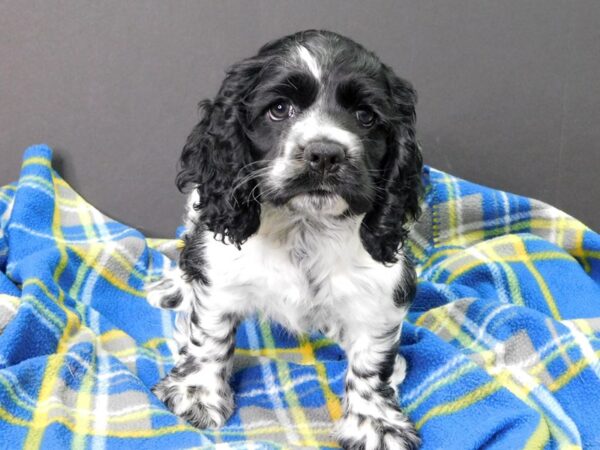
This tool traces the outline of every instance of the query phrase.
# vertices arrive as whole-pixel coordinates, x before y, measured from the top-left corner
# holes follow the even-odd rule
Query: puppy
[[[176,268],[148,287],[148,300],[156,306],[179,310],[176,334],[181,356],[172,371],[152,390],[169,409],[198,428],[222,426],[234,410],[233,394],[229,385],[237,324],[245,317],[256,312],[278,322],[295,334],[317,330],[339,343],[348,356],[342,417],[337,425],[337,436],[344,449],[416,448],[420,442],[416,431],[397,403],[396,386],[404,377],[405,363],[398,353],[402,323],[414,295],[416,284],[414,269],[402,248],[410,222],[418,216],[421,187],[422,158],[415,137],[415,92],[408,82],[396,76],[376,55],[349,39],[332,32],[310,30],[287,36],[263,46],[257,54],[230,67],[215,99],[201,102],[202,118],[191,133],[182,152],[177,183],[180,190],[191,187],[185,219],[184,245]]]

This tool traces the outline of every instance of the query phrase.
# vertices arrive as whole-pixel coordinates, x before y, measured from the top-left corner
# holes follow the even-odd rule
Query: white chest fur
[[[400,280],[402,269],[401,264],[386,266],[373,260],[361,243],[359,233],[361,217],[341,219],[333,218],[312,221],[305,216],[297,216],[289,211],[272,209],[263,213],[260,230],[239,249],[214,240],[209,232],[206,237],[206,252],[207,274],[212,286],[204,292],[214,301],[232,311],[250,314],[259,311],[294,332],[321,330],[333,337],[341,338],[340,331],[347,327],[367,323],[397,322],[404,313],[393,306],[393,292]]]

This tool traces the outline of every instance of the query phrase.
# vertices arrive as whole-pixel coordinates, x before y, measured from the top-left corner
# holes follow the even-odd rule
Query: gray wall
[[[426,163],[477,182],[545,200],[578,217],[596,229],[600,228],[600,2],[596,0],[426,1],[170,1],[0,1],[0,184],[16,179],[22,150],[31,143],[46,142],[55,148],[61,173],[80,193],[103,212],[153,235],[171,236],[181,217],[183,199],[174,186],[177,156],[197,117],[197,101],[216,92],[226,66],[254,53],[263,42],[304,28],[326,28],[348,35],[374,51],[417,86],[420,96],[419,127]]]

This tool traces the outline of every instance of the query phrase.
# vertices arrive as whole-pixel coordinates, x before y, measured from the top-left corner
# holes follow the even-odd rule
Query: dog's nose
[[[307,165],[313,170],[323,173],[327,172],[331,173],[336,171],[345,159],[345,154],[344,147],[340,144],[328,141],[317,141],[315,142],[310,142],[304,149],[304,159]]]

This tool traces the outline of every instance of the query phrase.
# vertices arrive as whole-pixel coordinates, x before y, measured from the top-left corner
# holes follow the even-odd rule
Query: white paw
[[[203,429],[208,428],[217,428],[223,426],[234,410],[233,392],[226,382],[220,384],[218,388],[213,387],[209,388],[202,385],[189,385],[169,374],[152,389],[153,393],[174,413],[195,427]]]
[[[398,410],[385,413],[386,418],[377,418],[356,413],[348,413],[338,422],[337,434],[340,444],[344,449],[351,450],[410,450],[417,449],[420,444],[420,439],[413,424]]]

